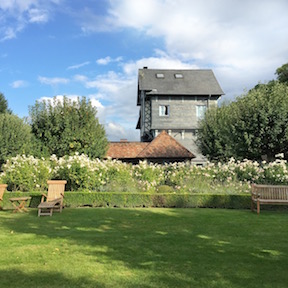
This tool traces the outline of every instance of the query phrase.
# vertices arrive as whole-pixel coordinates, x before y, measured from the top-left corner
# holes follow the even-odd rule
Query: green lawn
[[[78,209],[64,209],[62,214],[54,213],[53,217],[44,217],[38,218],[36,210],[31,210],[27,213],[13,214],[11,210],[0,212],[0,287],[137,287],[206,287],[257,287],[286,288],[288,284],[288,211],[264,211],[258,216],[248,210],[196,209],[107,209],[80,208]]]

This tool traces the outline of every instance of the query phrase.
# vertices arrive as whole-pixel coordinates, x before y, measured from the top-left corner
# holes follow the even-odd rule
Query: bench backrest
[[[58,198],[63,197],[65,189],[65,184],[68,182],[65,180],[48,180],[47,182],[48,186],[47,201],[51,201]]]
[[[260,198],[263,199],[285,200],[288,200],[288,186],[276,185],[259,185],[253,184],[252,187],[252,195],[253,193],[257,194],[255,196]]]

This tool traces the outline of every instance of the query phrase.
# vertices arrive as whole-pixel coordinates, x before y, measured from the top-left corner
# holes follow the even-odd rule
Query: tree
[[[247,93],[228,105],[207,112],[204,119],[200,124],[199,139],[199,145],[204,155],[208,155],[209,159],[222,160],[226,160],[231,157],[238,159],[251,159],[260,160],[264,156],[269,160],[273,160],[275,155],[279,153],[288,153],[288,86],[284,83],[277,81],[272,83],[258,85]]]
[[[78,98],[76,102],[64,96],[63,101],[57,100],[55,96],[52,101],[36,101],[35,105],[29,108],[29,112],[31,120],[32,133],[35,135],[36,139],[40,140],[43,146],[47,148],[50,154],[54,154],[60,157],[75,154],[75,152],[83,153],[92,158],[102,157],[105,155],[108,143],[106,137],[105,131],[102,125],[100,125],[96,117],[97,111],[95,107],[93,107],[90,101],[86,101],[86,97]]]
[[[15,156],[19,154],[28,154],[31,150],[31,128],[26,122],[15,115],[13,115],[6,113],[1,113],[0,116],[0,166],[10,157]]]
[[[8,108],[8,103],[3,94],[1,92],[0,94],[0,113],[7,113],[11,114],[11,110],[9,109]]]
[[[278,68],[277,69],[275,73],[277,76],[278,81],[279,81],[283,83],[288,83],[288,63],[285,64]]]

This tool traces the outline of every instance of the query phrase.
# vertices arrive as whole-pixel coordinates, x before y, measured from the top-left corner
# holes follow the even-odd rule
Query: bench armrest
[[[257,193],[253,191],[251,193],[252,198],[260,198],[261,194],[260,196],[260,193]]]

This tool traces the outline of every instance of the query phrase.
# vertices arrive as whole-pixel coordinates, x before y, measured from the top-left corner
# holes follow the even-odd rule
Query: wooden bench
[[[257,214],[261,213],[260,212],[260,205],[288,205],[288,186],[276,185],[262,185],[254,184],[252,185],[251,194],[251,210],[254,211],[254,204],[256,204],[257,208]]]

